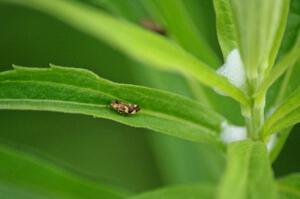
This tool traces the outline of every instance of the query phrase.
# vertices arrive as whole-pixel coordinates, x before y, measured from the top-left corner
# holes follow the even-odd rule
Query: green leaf
[[[299,66],[300,62],[299,62],[288,69],[282,80],[278,81],[277,84],[281,83],[281,84],[278,90],[276,86],[270,89],[269,93],[274,93],[273,98],[271,96],[267,101],[268,103],[274,106],[278,105],[280,103],[291,93],[299,86],[300,82],[299,76],[300,74],[300,68]],[[297,40],[297,35],[299,35],[300,27],[300,1],[296,0],[292,0],[290,5],[290,9],[287,26],[279,54],[279,56],[283,56],[291,50]],[[284,130],[282,133],[281,131],[279,136],[274,148],[273,149],[270,154],[273,162],[274,161],[284,145],[285,141],[289,135],[290,130]],[[287,128],[290,129],[292,128]]]
[[[221,122],[224,121],[223,117],[207,109],[198,103],[183,97],[169,93],[147,88],[131,85],[118,84],[100,78],[91,72],[83,69],[67,68],[53,66],[47,69],[15,67],[15,70],[0,73],[0,109],[7,109],[43,110],[85,114],[97,117],[110,119],[130,126],[147,128],[152,130],[192,141],[216,141]],[[126,116],[118,114],[109,108],[109,104],[114,99],[137,104],[141,106],[141,110],[138,114],[130,116]]]
[[[277,91],[276,88],[270,91],[274,92],[276,97],[275,102],[271,108],[271,110],[272,110],[281,103],[292,93],[299,87],[300,61],[299,63],[295,65],[289,69],[288,70],[284,76],[281,82],[277,82],[281,83],[279,88]],[[273,148],[270,153],[270,157],[272,161],[273,162],[274,162],[279,154],[285,143],[289,135],[290,131],[292,128],[292,126],[280,132],[278,132],[277,140],[274,147]]]
[[[296,42],[297,36],[299,34],[300,28],[300,2],[297,0],[291,0],[290,5],[288,20],[285,33],[283,39],[282,44],[280,49],[279,54],[280,57],[288,52],[293,47],[295,42]]]
[[[148,65],[157,66],[166,70],[176,70],[194,77],[199,81],[206,85],[216,89],[238,101],[243,104],[248,104],[249,102],[246,96],[241,90],[234,86],[224,77],[217,75],[215,71],[205,64],[186,52],[178,46],[158,35],[142,29],[125,21],[118,20],[100,11],[79,3],[69,1],[51,0],[40,1],[38,0],[13,0],[11,1],[1,0],[1,2],[16,3],[34,8],[54,16],[76,28],[110,44],[117,48],[121,49],[125,53],[142,62]]]
[[[184,185],[186,186],[180,186],[168,187],[149,192],[140,194],[140,195],[135,196],[128,198],[131,199],[184,199],[182,198],[189,199],[197,199],[195,198],[202,199],[213,199],[214,192],[214,188],[210,185],[188,185],[190,186]]]
[[[101,199],[105,198],[110,199],[121,199],[123,194],[117,193],[106,187],[81,178],[64,170],[25,154],[13,151],[4,147],[0,147],[0,184],[1,198],[26,199],[69,199],[69,198],[76,199]]]
[[[247,1],[231,0],[233,10],[235,25],[237,27],[238,43],[242,58],[247,72],[247,76],[250,81],[255,81],[254,83],[268,75],[269,70],[273,65],[279,49],[285,28],[289,7],[289,0],[280,0],[276,1],[272,0],[263,0],[265,1],[257,0]]]
[[[280,128],[280,126],[290,122],[297,121],[297,117],[299,116],[298,110],[300,105],[300,86],[293,94],[277,107],[273,113],[268,117],[263,127],[263,136],[267,136],[275,132],[273,130],[275,124],[275,129],[278,128],[278,124]]]
[[[223,54],[224,59],[226,59],[229,54],[233,49],[238,48],[237,43],[237,39],[236,30],[233,19],[232,9],[231,4],[229,0],[214,0],[214,6],[216,15],[217,27],[218,38]]]
[[[297,108],[297,109],[288,114],[283,118],[285,119],[280,120],[273,125],[268,131],[271,133],[274,132],[278,132],[282,130],[292,126],[300,122],[300,108]]]
[[[289,52],[297,52],[295,48],[297,48],[297,41],[299,46],[300,21],[300,1],[296,0],[292,0],[290,5],[290,9],[286,31],[283,40],[281,48],[279,54],[279,58],[276,65],[280,67],[280,65],[292,63],[288,61],[289,58],[295,59]],[[274,93],[273,98],[268,99],[268,102],[274,106],[278,105],[280,103],[294,91],[298,87],[300,83],[299,79],[300,71],[299,63],[294,65],[288,68],[283,78],[276,82],[276,83],[281,85],[277,87],[275,86],[270,92]],[[269,78],[273,78],[271,74]],[[273,71],[275,71],[275,67]],[[283,60],[286,59],[286,61]]]
[[[265,79],[258,92],[267,88],[262,87],[268,87],[267,82],[273,84],[271,88],[268,89],[267,102],[266,100],[268,108],[273,107],[277,105],[283,101],[287,97],[297,88],[300,83],[299,79],[300,71],[299,63],[295,63],[293,66],[293,60],[297,58],[290,53],[296,52],[296,47],[297,39],[299,43],[300,23],[300,1],[296,0],[291,0],[289,13],[287,25],[278,57],[277,62],[269,77]],[[282,78],[275,77],[274,74],[281,74],[274,71],[280,71],[280,66],[283,67],[285,73]],[[285,69],[290,63],[292,65],[286,69]],[[271,83],[277,79],[276,84]]]
[[[274,199],[276,194],[275,186],[272,172],[266,149],[263,143],[259,142],[247,141],[242,141],[240,142],[236,142],[229,145],[228,151],[227,168],[221,181],[220,188],[218,194],[218,199],[242,199],[253,198]]]
[[[296,42],[291,50],[286,54],[283,57],[272,69],[268,78],[266,78],[258,90],[256,95],[260,95],[265,93],[270,86],[277,80],[291,67],[295,65],[297,61],[300,57],[300,31],[299,33]]]
[[[277,184],[278,189],[280,194],[280,199],[300,199],[300,174],[298,173],[294,173],[296,174],[291,174],[282,178],[278,179]]]
[[[157,0],[152,0],[156,6],[162,16],[164,22],[168,32],[173,39],[179,43],[182,47],[196,56],[201,60],[211,66],[217,67],[221,64],[219,58],[209,45],[205,39],[199,32],[185,5],[184,1],[178,0],[175,2],[172,0],[163,0],[165,1]]]

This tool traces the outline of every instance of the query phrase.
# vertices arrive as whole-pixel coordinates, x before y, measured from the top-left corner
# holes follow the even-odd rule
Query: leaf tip
[[[34,69],[34,67],[22,66],[14,64],[12,64],[13,71],[28,71],[29,70],[30,71]]]
[[[55,68],[53,69],[58,68],[63,68],[59,66],[52,63],[49,63],[49,67],[51,68]]]
[[[26,68],[27,67],[16,65],[17,64],[12,64],[12,67],[14,70],[18,70]]]

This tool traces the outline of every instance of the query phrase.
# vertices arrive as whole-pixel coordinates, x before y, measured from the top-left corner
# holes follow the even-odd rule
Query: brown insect
[[[140,108],[137,104],[133,104],[122,102],[118,100],[114,100],[110,103],[110,107],[119,113],[125,115],[131,115],[136,114],[139,110],[140,112]]]
[[[147,29],[160,34],[164,36],[166,35],[166,30],[161,26],[153,21],[149,19],[141,19],[140,22],[143,27]]]

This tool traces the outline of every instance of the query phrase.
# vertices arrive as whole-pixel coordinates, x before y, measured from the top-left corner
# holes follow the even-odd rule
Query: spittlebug
[[[141,19],[140,22],[141,25],[145,28],[151,31],[155,32],[164,36],[166,35],[166,30],[161,26],[153,21],[152,21],[149,19]]]
[[[137,113],[140,109],[139,105],[135,104],[133,104],[122,102],[118,100],[114,100],[110,103],[110,107],[119,113],[125,115],[132,115]]]

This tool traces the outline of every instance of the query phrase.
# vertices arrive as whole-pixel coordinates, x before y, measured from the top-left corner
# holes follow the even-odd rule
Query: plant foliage
[[[196,97],[192,99],[168,92],[146,87],[112,82],[101,78],[90,70],[52,65],[48,68],[40,68],[13,66],[13,70],[0,72],[0,109],[50,111],[79,114],[112,120],[129,126],[147,129],[197,143],[205,143],[215,147],[226,156],[226,168],[218,184],[202,184],[168,187],[127,197],[123,193],[115,192],[103,186],[83,179],[24,154],[5,148],[0,148],[0,192],[12,198],[24,193],[27,198],[120,198],[141,199],[179,198],[258,199],[291,199],[300,198],[300,176],[295,174],[276,180],[270,164],[277,156],[284,144],[291,128],[300,121],[300,89],[299,85],[300,31],[300,5],[298,0],[253,0],[249,1],[229,0],[213,0],[215,14],[216,32],[212,33],[214,26],[206,28],[204,20],[193,19],[200,14],[194,10],[200,1],[142,0],[138,1],[94,0],[100,9],[79,1],[55,0],[0,0],[5,3],[28,7],[54,17],[74,28],[104,42],[132,59],[133,67],[142,63],[150,68],[140,71],[138,79],[148,78],[154,80],[147,73],[154,68],[154,74],[161,75],[160,71],[175,72],[182,77]],[[239,128],[234,126],[227,115],[223,115],[215,110],[215,103],[222,103],[225,96],[233,100],[240,106],[241,114],[231,110],[234,106],[223,107],[244,120],[244,126]],[[120,114],[109,105],[115,100],[138,105],[141,109],[135,115]],[[160,35],[142,26],[144,12],[162,27],[164,34]],[[229,74],[220,75],[215,69],[221,65],[221,51]],[[235,57],[233,61],[225,60],[235,51],[241,58],[241,65]],[[239,78],[244,82],[245,87],[237,87],[232,80]],[[218,38],[219,46],[213,44],[214,37]],[[236,71],[245,71],[245,77]],[[167,83],[176,90],[171,81]],[[166,146],[162,146],[162,151],[167,151]],[[245,129],[246,135],[238,130]],[[107,11],[119,16],[112,16]],[[235,139],[226,141],[227,137]],[[216,101],[210,100],[211,95]],[[236,67],[232,72],[230,67]],[[275,92],[275,97],[269,94]]]

